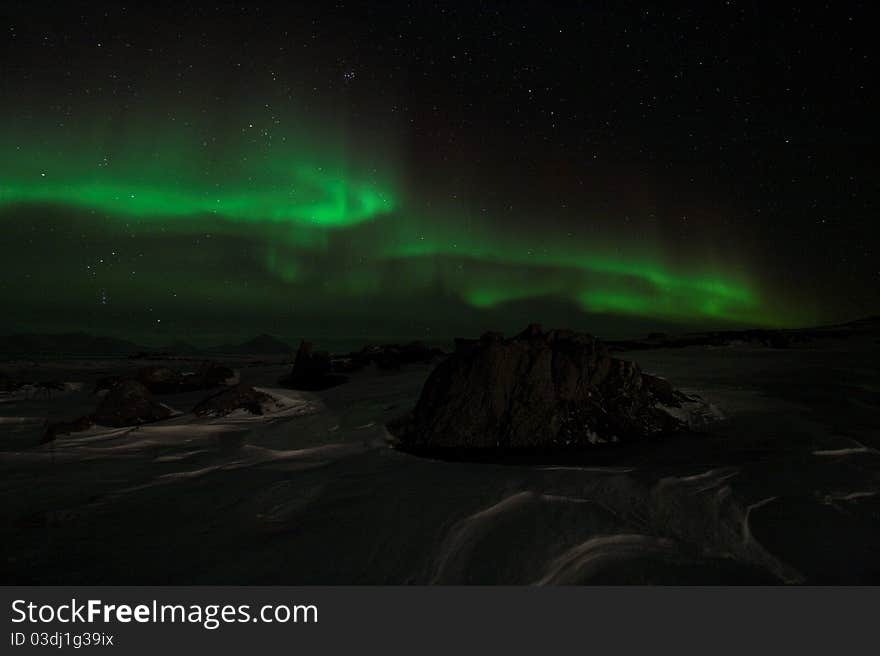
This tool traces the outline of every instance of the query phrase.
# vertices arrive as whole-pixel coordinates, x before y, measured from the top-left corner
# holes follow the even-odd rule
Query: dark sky
[[[286,337],[442,337],[494,328],[511,331],[529,320],[607,334],[636,334],[646,330],[751,325],[798,325],[849,319],[880,312],[880,267],[877,256],[878,129],[875,37],[865,2],[783,7],[732,1],[672,8],[666,3],[297,3],[269,9],[234,3],[74,3],[5,2],[0,10],[0,202],[3,332],[83,330],[159,343],[179,339],[207,343],[271,332]]]

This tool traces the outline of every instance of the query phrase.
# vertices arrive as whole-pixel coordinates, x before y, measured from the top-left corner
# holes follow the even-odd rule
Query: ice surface
[[[100,400],[91,392],[95,379],[136,365],[124,361],[29,363],[32,378],[73,382],[53,394],[21,393],[0,397],[0,496],[4,583],[183,584],[508,583],[543,584],[616,583],[880,583],[880,399],[880,352],[875,344],[824,349],[689,348],[623,353],[687,392],[699,394],[704,403],[681,410],[698,432],[638,446],[601,445],[583,457],[548,462],[480,463],[438,461],[402,453],[389,446],[385,423],[412,408],[430,367],[414,366],[395,372],[363,371],[345,385],[318,393],[283,391],[275,383],[289,365],[241,366],[241,379],[274,397],[266,414],[199,418],[189,411],[207,392],[159,397],[182,413],[163,422],[125,429],[97,427],[38,445],[46,423],[89,414]]]

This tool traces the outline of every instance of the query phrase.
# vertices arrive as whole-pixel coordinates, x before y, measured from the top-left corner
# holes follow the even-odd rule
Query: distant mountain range
[[[228,355],[249,356],[290,355],[296,351],[290,345],[272,335],[262,334],[241,343],[200,348],[179,340],[164,347],[146,347],[127,340],[78,332],[52,334],[17,334],[0,337],[0,356],[71,355],[155,357]],[[756,329],[698,332],[675,335],[653,333],[645,338],[626,340],[603,340],[612,351],[664,348],[675,348],[698,345],[725,345],[740,342],[778,348],[784,348],[816,340],[833,338],[844,339],[860,336],[880,339],[880,317],[873,316],[841,324],[793,329]]]
[[[262,334],[242,343],[222,345],[205,349],[201,349],[183,341],[178,341],[163,347],[146,347],[130,341],[109,337],[91,335],[83,332],[51,334],[17,334],[0,337],[0,354],[7,355],[92,355],[97,356],[170,355],[191,356],[217,354],[242,355],[268,355],[289,354],[294,351],[288,344],[270,335]]]
[[[104,355],[129,355],[146,349],[130,341],[108,337],[96,336],[80,332],[73,333],[49,334],[19,334],[0,337],[0,353],[9,354],[35,354],[54,353]]]
[[[613,351],[643,350],[663,348],[680,348],[690,346],[725,346],[738,343],[743,343],[774,348],[784,348],[811,343],[817,340],[838,339],[849,339],[857,337],[865,337],[876,340],[880,335],[880,316],[872,316],[840,324],[790,329],[753,329],[697,332],[678,335],[668,335],[664,333],[653,333],[641,339],[621,340],[607,340],[606,345]]]

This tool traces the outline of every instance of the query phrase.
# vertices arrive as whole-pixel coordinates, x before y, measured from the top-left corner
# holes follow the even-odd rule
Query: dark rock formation
[[[400,370],[402,363],[403,365],[400,348],[395,345],[372,345],[364,348],[362,354],[367,363],[374,363],[377,368],[386,371]]]
[[[181,391],[192,391],[206,389],[210,389],[225,385],[238,385],[240,377],[236,370],[216,362],[206,361],[201,364],[198,370],[193,373],[184,374],[181,381]]]
[[[331,370],[333,373],[344,374],[356,372],[361,370],[370,363],[361,358],[357,352],[345,355],[331,356]]]
[[[51,396],[53,392],[59,391],[64,392],[66,388],[64,381],[54,380],[45,380],[39,381],[14,379],[0,372],[0,393],[25,393],[31,395],[44,395]]]
[[[169,408],[155,400],[151,392],[140,382],[128,379],[111,389],[101,403],[92,417],[94,423],[105,426],[118,427],[131,426],[158,421],[168,417],[173,413]]]
[[[229,367],[213,362],[208,361],[201,364],[199,368],[194,372],[184,374],[164,366],[152,366],[139,369],[137,379],[154,394],[165,394],[195,391],[214,388],[224,385],[236,385],[239,381],[239,375],[237,371]]]
[[[412,416],[388,426],[404,448],[423,449],[536,449],[577,448],[599,443],[638,440],[682,429],[681,422],[654,406],[658,403],[677,405],[687,398],[661,379],[643,374],[635,363],[610,357],[601,343],[591,336],[562,330],[544,332],[534,324],[518,336],[507,340],[497,333],[488,333],[478,340],[457,340],[455,353],[436,367],[426,382]]]
[[[207,415],[224,416],[236,410],[243,409],[255,415],[263,415],[265,405],[272,402],[272,397],[247,385],[239,384],[239,385],[226,389],[208,397],[195,406],[193,411],[196,415],[203,416]]]
[[[679,408],[686,402],[695,400],[695,399],[673,388],[670,382],[665,379],[645,373],[641,373],[642,385],[650,396],[658,403],[664,406]]]
[[[116,375],[107,375],[109,376],[104,376],[96,380],[93,392],[96,394],[102,391],[107,391],[113,388],[125,380],[123,377]]]
[[[65,382],[58,380],[44,380],[40,381],[36,381],[29,384],[35,392],[49,393],[56,391],[64,391],[66,388]]]
[[[54,441],[60,435],[87,430],[93,426],[94,422],[91,416],[85,416],[73,421],[51,423],[48,427],[40,443],[46,443]]]
[[[11,376],[0,370],[0,392],[5,393],[10,392],[17,388],[18,384],[13,380]]]
[[[163,420],[174,414],[171,409],[155,400],[150,390],[137,380],[126,379],[118,382],[114,382],[94,413],[72,421],[57,422],[49,425],[41,442],[45,443],[54,441],[58,436],[84,430],[96,425],[112,427],[128,427]]]
[[[182,377],[180,373],[167,367],[159,366],[151,366],[140,369],[137,374],[138,381],[152,393],[157,394],[165,394],[178,392],[180,388]]]
[[[331,359],[329,353],[321,351],[313,351],[313,346],[310,342],[302,341],[300,345],[291,371],[289,375],[279,380],[279,384],[293,389],[306,390],[323,390],[344,383],[348,380],[346,376],[333,373]]]
[[[332,358],[332,371],[342,373],[348,373],[360,370],[371,364],[382,370],[389,371],[398,370],[404,365],[421,363],[428,364],[445,355],[441,349],[429,346],[418,340],[404,344],[373,344],[364,346],[361,350]]]

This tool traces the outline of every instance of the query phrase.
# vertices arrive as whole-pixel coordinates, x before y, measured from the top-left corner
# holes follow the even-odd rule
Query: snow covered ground
[[[136,428],[95,428],[38,445],[47,421],[69,420],[93,411],[99,399],[92,392],[95,378],[144,364],[121,360],[11,363],[3,370],[71,383],[58,390],[33,389],[0,398],[0,566],[3,583],[71,584],[592,583],[880,583],[880,352],[875,342],[792,349],[691,347],[620,354],[712,404],[699,433],[641,445],[604,447],[579,458],[537,462],[463,463],[419,458],[390,448],[384,423],[413,407],[430,366],[413,366],[391,373],[369,370],[354,375],[348,384],[317,393],[277,389],[276,381],[288,368],[280,364],[240,368],[243,382],[260,387],[276,401],[266,414],[199,418],[190,412],[206,391],[159,397],[179,413],[165,421]]]

